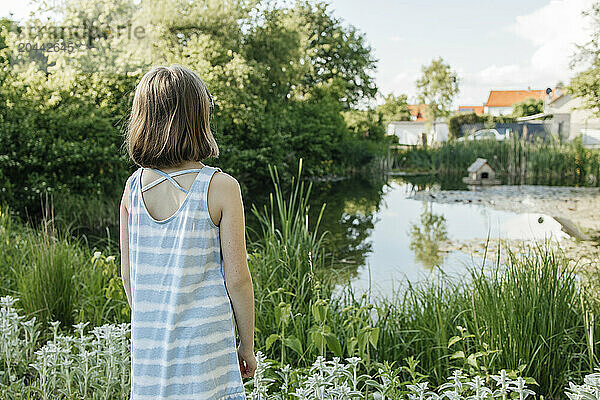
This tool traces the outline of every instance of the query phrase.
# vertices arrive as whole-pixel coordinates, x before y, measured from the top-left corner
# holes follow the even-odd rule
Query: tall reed
[[[256,302],[256,329],[259,343],[264,343],[275,333],[281,338],[271,351],[285,354],[286,346],[296,350],[287,361],[303,359],[306,353],[306,344],[310,342],[308,332],[313,322],[310,317],[312,305],[320,298],[329,298],[332,291],[332,285],[327,278],[325,267],[327,263],[322,244],[326,233],[319,234],[319,225],[325,207],[324,203],[314,224],[309,221],[309,198],[312,182],[305,189],[305,182],[301,180],[302,160],[300,158],[297,177],[292,178],[290,194],[286,196],[282,191],[277,168],[268,165],[275,193],[269,193],[269,203],[260,211],[252,204],[252,211],[259,222],[261,231],[256,239],[251,241],[249,266],[256,282],[255,294]],[[297,344],[302,344],[300,352]]]
[[[600,150],[585,148],[579,138],[566,143],[556,141],[538,142],[531,143],[514,137],[505,141],[488,140],[452,141],[446,142],[437,147],[421,148],[413,148],[394,152],[394,168],[409,170],[435,171],[442,174],[465,174],[468,167],[477,157],[486,158],[492,167],[510,184],[532,181],[551,185],[565,183],[594,186],[600,185]]]

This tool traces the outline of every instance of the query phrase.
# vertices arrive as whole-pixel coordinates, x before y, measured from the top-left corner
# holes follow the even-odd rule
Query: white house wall
[[[581,135],[584,144],[591,146],[596,146],[600,145],[600,118],[596,117],[591,110],[583,108],[583,102],[581,98],[573,98],[569,96],[563,96],[547,106],[545,112],[553,114],[570,114],[569,123],[570,121],[569,132],[569,140]]]
[[[387,135],[396,135],[399,139],[399,144],[408,145],[414,145],[421,144],[421,134],[426,132],[426,126],[424,122],[408,121],[396,121],[389,124],[387,128]],[[436,142],[443,142],[448,140],[449,131],[447,122],[436,122],[430,132],[427,132],[427,139],[429,143]]]

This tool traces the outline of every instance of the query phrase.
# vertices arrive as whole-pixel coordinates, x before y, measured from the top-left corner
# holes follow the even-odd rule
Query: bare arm
[[[220,178],[221,198],[222,210],[220,222],[220,229],[221,245],[223,257],[226,287],[230,297],[240,338],[240,347],[245,352],[254,354],[254,326],[255,322],[254,307],[254,296],[252,278],[248,267],[245,237],[245,223],[244,210],[239,182],[224,172]]]
[[[130,270],[129,261],[129,251],[128,244],[129,246],[128,229],[128,209],[127,209],[129,194],[129,179],[127,181],[120,206],[120,227],[121,273],[122,279],[128,302],[131,308]]]

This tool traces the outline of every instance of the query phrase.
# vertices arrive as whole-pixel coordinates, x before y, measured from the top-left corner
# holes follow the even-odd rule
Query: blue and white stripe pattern
[[[224,269],[220,246],[219,228],[210,219],[206,202],[210,178],[221,168],[206,166],[197,170],[184,170],[198,173],[181,206],[172,216],[164,220],[156,220],[148,212],[142,198],[141,177],[142,168],[138,168],[129,181],[129,251],[132,303],[131,400],[161,399],[184,400],[246,400],[237,355],[234,326],[234,316],[224,280]],[[169,174],[175,176],[184,171]]]

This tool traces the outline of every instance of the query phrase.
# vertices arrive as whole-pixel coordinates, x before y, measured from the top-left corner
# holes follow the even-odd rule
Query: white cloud
[[[531,58],[529,68],[537,72],[553,76],[557,79],[564,79],[574,73],[569,69],[569,63],[576,48],[575,45],[584,43],[589,38],[591,33],[588,19],[582,15],[582,11],[590,9],[593,4],[593,0],[553,0],[546,5],[527,15],[517,16],[515,24],[509,29],[522,38],[532,43],[536,48]]]
[[[542,89],[553,86],[559,81],[567,83],[576,71],[569,69],[569,63],[576,48],[574,44],[581,44],[589,40],[591,32],[588,19],[582,15],[582,11],[590,9],[594,0],[551,0],[545,5],[529,14],[515,17],[515,23],[507,28],[508,34],[516,35],[517,39],[525,41],[534,48],[529,58],[519,62],[512,60],[505,64],[492,64],[481,70],[465,74],[458,100],[460,104],[483,104],[486,100],[490,89]]]
[[[523,72],[522,67],[517,64],[500,65],[500,67],[494,64],[478,72],[474,80],[479,84],[488,85],[492,87],[499,87],[509,85],[515,81],[515,79],[523,79]]]

